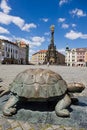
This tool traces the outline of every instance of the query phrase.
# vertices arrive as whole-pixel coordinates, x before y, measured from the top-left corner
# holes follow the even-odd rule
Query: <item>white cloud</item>
[[[0,12],[0,16],[1,20],[0,18],[0,23],[3,24],[7,25],[13,23],[21,29],[21,30],[26,31],[30,31],[31,28],[36,28],[36,25],[33,23],[28,23],[30,24],[25,23],[25,21],[21,18],[17,16],[13,16],[6,14],[2,12]]]
[[[4,33],[5,34],[9,34],[10,32],[6,29],[0,26],[0,34]]]
[[[58,18],[58,22],[64,22],[65,20],[65,18]]]
[[[30,49],[29,52],[29,57],[33,56],[31,55],[37,52],[35,51],[37,50],[32,49]]]
[[[87,39],[87,34],[82,34],[81,38],[83,39]]]
[[[0,16],[1,20],[0,18],[0,23],[3,24],[7,25],[13,23],[19,27],[20,28],[24,26],[24,23],[25,21],[19,17],[15,16],[13,16],[6,14],[2,12],[0,12]]]
[[[19,17],[15,16],[11,16],[9,17],[13,17],[12,18],[11,22],[18,26],[20,29],[24,26],[24,23],[25,21]]]
[[[72,14],[74,16],[83,17],[87,15],[87,14],[82,11],[84,10],[78,9],[77,8],[75,9],[71,11],[70,10],[70,14]]]
[[[87,39],[87,34],[82,34],[82,32],[76,32],[72,30],[71,31],[65,34],[65,37],[69,39],[74,40],[79,38],[83,39]]]
[[[7,0],[2,0],[0,4],[0,8],[2,9],[2,12],[0,12],[0,23],[3,24],[8,25],[12,23],[19,27],[22,31],[30,31],[31,28],[36,28],[36,25],[33,23],[25,23],[25,20],[21,18],[18,16],[13,16],[8,14],[10,11],[11,9],[12,8],[7,5]]]
[[[11,37],[7,37],[3,35],[0,35],[0,39],[4,39],[7,40],[12,41],[12,38]]]
[[[63,54],[65,54],[65,48],[60,48],[62,49],[57,49],[58,51],[59,52]]]
[[[34,36],[36,37],[33,37],[31,38],[33,42],[44,42],[45,38],[44,40],[44,37]]]
[[[45,38],[44,37],[34,36],[36,37],[31,37],[30,40],[20,37],[16,37],[14,38],[18,41],[23,41],[27,44],[29,44],[29,47],[32,48],[38,46],[40,46],[45,40]]]
[[[64,23],[62,24],[62,28],[66,29],[69,28],[69,25]]]
[[[70,26],[75,27],[76,27],[76,23],[75,25],[74,23]]]
[[[50,32],[45,32],[44,35],[49,36],[50,34]]]
[[[36,52],[36,51],[32,49],[29,50],[30,54],[32,54]]]
[[[33,45],[40,46],[45,40],[45,38],[44,37],[34,36],[36,37],[32,37],[31,40],[31,44]]]
[[[36,28],[37,26],[33,23],[29,23],[31,24],[25,24],[22,29],[22,30],[29,31],[30,31],[31,28]]]
[[[59,6],[63,6],[62,5],[69,2],[69,0],[60,0],[59,2]]]
[[[8,14],[10,11],[11,9],[12,8],[7,5],[7,0],[2,0],[0,4],[0,7],[4,13]]]
[[[49,19],[47,18],[42,18],[41,20],[45,21],[43,22],[48,22]]]
[[[0,23],[3,24],[7,25],[11,23],[12,19],[12,17],[11,16],[6,14],[2,12],[0,12]]]

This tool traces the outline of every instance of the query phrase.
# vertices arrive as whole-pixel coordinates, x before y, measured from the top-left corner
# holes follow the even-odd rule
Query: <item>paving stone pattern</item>
[[[2,117],[2,119],[0,116],[0,130],[87,130],[83,128],[76,128],[72,127],[74,128],[70,127],[64,127],[62,124],[61,126],[57,125],[45,124],[31,124],[28,122],[19,121],[7,119]]]

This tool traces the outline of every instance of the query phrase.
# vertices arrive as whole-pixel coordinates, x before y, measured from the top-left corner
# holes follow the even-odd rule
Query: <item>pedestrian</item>
[[[49,67],[49,62],[47,62],[47,66]]]

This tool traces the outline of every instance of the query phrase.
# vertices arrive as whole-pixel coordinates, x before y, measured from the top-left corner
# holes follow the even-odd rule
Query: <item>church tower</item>
[[[58,52],[56,50],[56,46],[54,44],[54,25],[51,25],[50,29],[51,31],[51,36],[50,45],[48,46],[48,50],[47,50],[45,62],[48,63],[49,62],[51,64],[58,64]]]

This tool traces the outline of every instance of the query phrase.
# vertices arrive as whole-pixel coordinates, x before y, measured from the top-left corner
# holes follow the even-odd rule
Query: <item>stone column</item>
[[[51,44],[55,45],[54,44],[54,27],[56,26],[52,25],[51,26],[50,28],[51,32]]]

